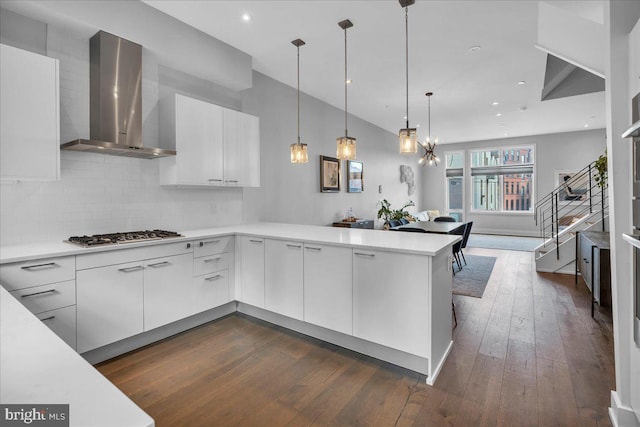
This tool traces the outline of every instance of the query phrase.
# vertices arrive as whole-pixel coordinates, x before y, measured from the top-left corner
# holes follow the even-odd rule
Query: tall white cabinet
[[[177,155],[160,159],[160,184],[165,185],[176,185],[250,187],[260,187],[260,155],[259,118],[240,112],[178,94],[163,103],[163,146],[175,148]]]
[[[51,181],[60,179],[59,84],[58,60],[5,45],[0,45],[0,178],[4,181],[19,180],[42,181]]]

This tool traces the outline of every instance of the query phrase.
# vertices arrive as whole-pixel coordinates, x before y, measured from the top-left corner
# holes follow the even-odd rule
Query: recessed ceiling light
[[[405,116],[404,115],[403,120],[407,120],[407,116]]]
[[[481,48],[481,46],[476,45],[471,47],[467,50],[470,52],[476,52],[480,50]]]
[[[520,85],[524,85],[526,83],[523,79],[522,81],[518,81],[517,84]]]
[[[242,16],[242,20],[245,22],[251,22],[252,20],[252,16],[250,14],[246,13],[245,12]]]
[[[496,116],[496,117],[500,117],[503,115],[501,113],[497,113]]]
[[[507,134],[505,131],[504,136],[508,136],[508,132]]]
[[[417,123],[416,128],[419,128],[420,126],[420,124],[418,124]]]
[[[347,79],[346,82],[347,84],[351,84],[352,83],[352,79]]]
[[[588,128],[589,126],[590,125],[586,124],[585,123],[584,128]]]
[[[490,105],[495,106],[499,105],[499,102],[497,101],[495,101]]]

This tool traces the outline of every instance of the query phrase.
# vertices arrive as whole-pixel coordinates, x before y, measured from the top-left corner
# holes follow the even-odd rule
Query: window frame
[[[460,214],[461,221],[464,221],[466,210],[465,208],[466,204],[466,156],[465,149],[459,150],[444,151],[444,168],[443,168],[445,184],[444,204],[445,208],[444,211],[446,215],[453,213]],[[461,178],[462,190],[462,207],[459,209],[450,209],[449,178],[456,178],[459,176],[453,176],[451,177],[447,176],[447,170],[451,170],[454,169],[462,169],[462,174],[458,177]],[[461,168],[451,168],[447,167],[447,156],[457,154],[461,155],[463,164]]]
[[[469,213],[475,215],[477,214],[482,215],[486,214],[491,215],[518,215],[533,216],[535,211],[536,195],[535,191],[537,187],[535,183],[537,174],[537,144],[502,144],[498,145],[474,148],[467,148],[469,165],[468,163],[470,184],[469,197]],[[507,172],[496,175],[500,179],[497,187],[499,190],[499,202],[500,210],[475,209],[473,199],[475,189],[473,183],[473,176],[488,176],[486,175],[473,175],[474,169],[477,171],[483,168],[501,169],[502,168],[508,169],[510,167],[515,168],[519,166],[524,167],[531,167],[532,171],[531,173],[530,188],[531,202],[529,210],[504,210],[505,194],[509,195],[512,193],[505,188],[506,184],[503,178],[506,175],[513,175]],[[503,165],[505,152],[511,157],[511,151],[524,148],[531,148],[533,156],[533,163],[521,163],[517,165]],[[490,151],[494,151],[499,150],[498,158],[501,164],[494,166],[472,166],[474,153]]]

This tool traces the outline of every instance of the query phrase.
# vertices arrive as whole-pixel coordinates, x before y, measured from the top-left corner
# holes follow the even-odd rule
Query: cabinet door
[[[144,263],[144,330],[147,331],[189,316],[193,313],[193,258],[192,253],[150,260]]]
[[[199,185],[206,184],[223,185],[223,141],[222,108],[212,104],[176,94],[175,123],[177,158],[176,156],[177,179],[179,184],[194,184]]]
[[[82,270],[76,272],[77,306],[77,351],[82,353],[109,344],[134,335],[143,332],[143,262],[130,263]]]
[[[224,129],[224,181],[227,186],[259,187],[260,182],[260,155],[259,132],[259,118],[234,110],[224,109],[223,115]]]
[[[40,313],[35,316],[39,319],[72,348],[76,351],[76,305],[70,306]]]
[[[578,261],[580,267],[580,271],[587,286],[590,291],[592,290],[592,285],[591,268],[592,263],[591,254],[591,249],[592,243],[587,239],[583,237],[579,234],[580,256]]]
[[[352,249],[348,248],[311,244],[304,244],[304,321],[347,334],[352,335]]]
[[[60,150],[59,123],[59,99],[58,60],[5,45],[0,45],[0,124],[0,173],[2,179],[31,180],[51,181],[59,179],[59,154]]]
[[[241,298],[242,302],[262,308],[265,308],[265,260],[264,239],[262,238],[247,236],[241,236],[239,239],[242,268],[240,273],[241,275]]]
[[[265,309],[296,319],[303,320],[303,256],[302,243],[274,240],[266,240],[265,257]]]
[[[229,285],[228,270],[217,271],[217,272],[194,278],[194,312],[197,313],[219,306],[231,301],[229,294]]]
[[[429,309],[428,279],[430,275],[428,257],[423,256],[380,251],[370,251],[353,249],[353,335],[360,338],[423,357],[429,357]],[[423,307],[424,309],[407,309],[407,307]]]
[[[260,119],[257,117],[242,113],[241,117],[243,133],[244,153],[243,157],[244,161],[244,178],[243,187],[260,187]]]

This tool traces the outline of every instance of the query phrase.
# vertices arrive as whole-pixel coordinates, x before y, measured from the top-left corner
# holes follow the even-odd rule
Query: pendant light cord
[[[408,97],[409,87],[408,78],[409,80],[408,63],[409,52],[408,41],[408,4],[405,8],[405,39],[406,43],[405,50],[406,55],[405,58],[406,82],[406,128],[409,129],[409,104]]]
[[[429,142],[431,142],[431,138],[430,123],[430,102],[431,96],[428,96],[428,132]]]
[[[300,46],[297,46],[297,143],[300,144],[300,53],[299,55],[300,50]]]
[[[345,61],[344,80],[345,92],[344,96],[345,100],[345,137],[348,137],[347,118],[347,85],[348,87],[347,78],[347,27],[344,28],[345,40],[345,52],[344,57]]]

